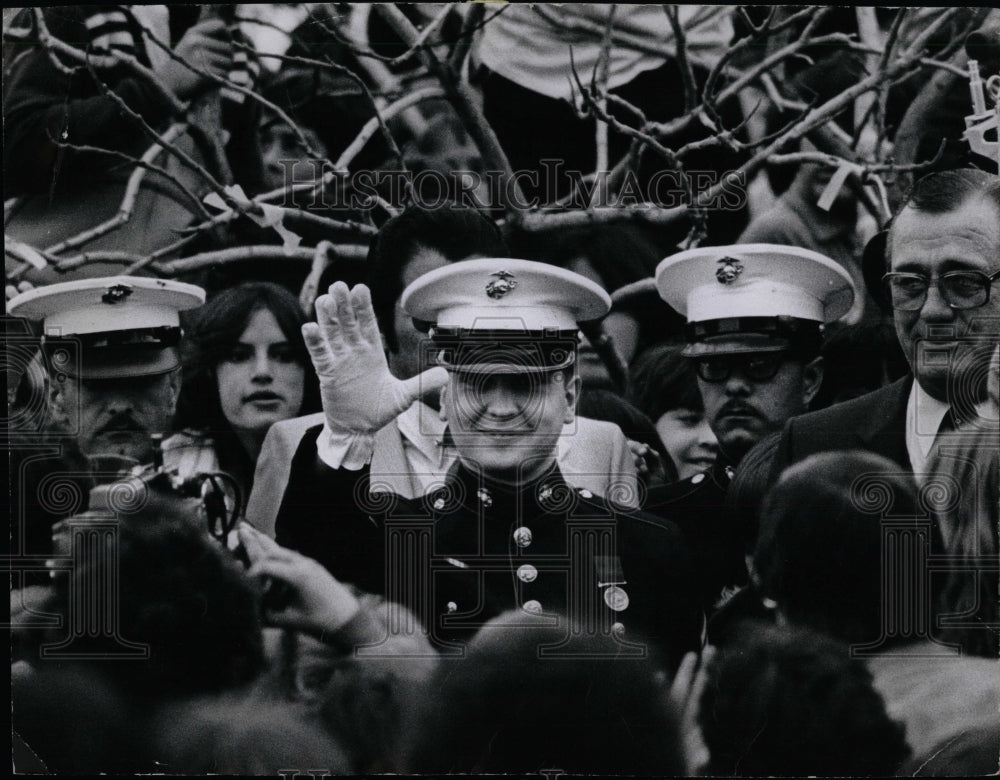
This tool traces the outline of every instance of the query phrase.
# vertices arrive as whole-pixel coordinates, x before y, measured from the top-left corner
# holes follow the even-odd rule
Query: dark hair
[[[255,312],[263,309],[271,312],[289,343],[296,361],[305,368],[303,402],[298,414],[307,414],[320,409],[318,381],[301,333],[301,328],[306,319],[295,296],[284,288],[270,282],[246,282],[221,292],[201,307],[183,316],[184,337],[181,343],[183,377],[174,420],[174,428],[208,432],[215,438],[221,464],[225,470],[231,463],[237,472],[252,474],[253,465],[242,462],[248,458],[235,439],[235,435],[222,410],[216,378],[216,369],[229,355]]]
[[[393,326],[394,308],[403,291],[403,273],[406,265],[420,249],[439,251],[450,263],[475,256],[505,256],[508,250],[497,226],[475,209],[448,205],[435,210],[411,207],[386,222],[370,245],[367,261],[367,283],[371,291],[373,306],[380,329],[391,352],[399,349]]]
[[[720,651],[708,666],[708,680],[701,699],[698,720],[711,759],[703,774],[715,776],[891,776],[909,755],[904,726],[888,717],[884,701],[874,687],[871,674],[862,662],[851,658],[847,646],[812,631],[748,623],[741,626],[736,639]]]
[[[93,592],[93,583],[118,582],[115,610],[118,620],[117,633],[75,636],[73,650],[96,660],[86,662],[107,674],[127,695],[154,700],[221,692],[245,686],[257,677],[265,665],[257,586],[247,578],[238,562],[207,535],[197,501],[149,491],[137,510],[120,512],[116,537],[104,536],[95,554],[83,556],[72,571],[55,579],[55,603],[68,621],[86,593]],[[123,640],[148,647],[148,657],[121,659]]]
[[[921,178],[915,183],[906,200],[902,210],[909,209],[925,214],[938,215],[950,213],[959,209],[968,202],[982,198],[993,205],[996,217],[1000,220],[1000,176],[971,168],[961,168],[931,173]],[[885,260],[888,268],[891,256],[892,236],[896,220],[895,217],[888,229]]]
[[[604,290],[611,292],[652,275],[662,255],[657,246],[637,226],[623,225],[604,225],[560,230],[547,235],[525,234],[515,247],[521,257],[550,263],[566,269],[575,260],[582,259],[588,261],[600,277]]]
[[[664,344],[649,347],[639,355],[630,367],[625,398],[642,410],[654,423],[666,412],[682,408],[703,412],[704,408],[694,369],[689,359],[681,355],[684,344]]]
[[[874,643],[882,638],[883,618],[882,605],[884,564],[882,550],[882,517],[891,516],[916,524],[923,513],[918,512],[916,486],[911,475],[891,460],[867,451],[842,451],[816,454],[786,469],[765,497],[760,518],[761,526],[754,557],[754,566],[763,594],[777,602],[778,608],[792,623],[804,625],[852,643]]]
[[[946,214],[958,210],[968,202],[981,198],[993,205],[996,215],[1000,218],[1000,177],[974,168],[958,168],[930,173],[915,182],[903,200],[903,204],[881,230],[870,239],[864,248],[861,261],[863,277],[867,288],[884,313],[891,314],[892,308],[884,292],[881,281],[884,274],[891,269],[892,236],[899,214],[908,209],[923,213],[935,215]]]
[[[507,612],[491,621],[470,641],[465,658],[443,658],[429,689],[435,693],[425,697],[413,717],[409,773],[507,773],[532,774],[554,766],[568,773],[676,776],[684,773],[683,756],[675,714],[666,706],[665,689],[650,658],[622,655],[620,647],[598,635],[580,631],[566,644],[567,630],[541,625],[523,612]],[[548,656],[543,646],[558,651]]]

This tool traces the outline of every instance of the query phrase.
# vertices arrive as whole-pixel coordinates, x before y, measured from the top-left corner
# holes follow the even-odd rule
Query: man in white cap
[[[368,463],[372,475],[398,495],[416,499],[438,484],[456,457],[445,422],[438,418],[439,400],[436,390],[418,398],[396,418],[379,429],[369,429],[355,413],[339,419],[323,413],[285,420],[272,426],[262,448],[246,513],[247,521],[271,536],[285,518],[327,509],[330,500],[323,487],[329,469],[357,469]],[[435,210],[411,207],[385,223],[372,243],[365,263],[365,276],[392,375],[409,380],[421,371],[421,344],[427,339],[400,307],[400,298],[406,286],[424,273],[469,259],[507,255],[506,246],[496,226],[474,209],[452,207]],[[626,438],[618,426],[608,421],[578,418],[559,441],[559,463],[570,484],[606,496],[612,486],[624,504],[638,507],[636,466]],[[307,550],[309,555],[322,557],[322,550]]]
[[[179,311],[203,305],[205,292],[196,286],[167,280],[134,277],[90,278],[38,288],[21,294],[9,301],[8,314],[43,323],[43,346],[54,381],[55,400],[75,434],[80,450],[89,457],[111,455],[141,463],[148,462],[154,454],[150,434],[168,432],[179,387],[179,358],[177,347],[180,337]]]
[[[60,458],[34,459],[20,476],[14,529],[23,528],[24,549],[13,551],[42,556],[49,551],[52,522],[85,509],[87,491],[96,472],[115,472],[154,461],[155,449],[153,435],[169,432],[180,382],[178,343],[181,334],[179,312],[202,305],[206,297],[202,288],[174,281],[135,277],[89,278],[32,289],[17,296],[8,303],[8,314],[41,324],[42,348],[49,376],[53,409],[61,419],[54,420],[48,441],[71,442]],[[67,492],[68,481],[73,481],[77,489]]]
[[[675,664],[697,640],[702,615],[689,594],[688,554],[675,525],[627,512],[585,489],[567,486],[557,463],[558,441],[574,417],[580,382],[576,369],[579,322],[603,317],[611,304],[605,291],[582,276],[546,264],[507,258],[488,258],[453,264],[422,275],[402,293],[403,311],[430,328],[421,350],[426,371],[407,381],[395,379],[387,368],[367,288],[336,284],[317,301],[318,323],[305,325],[304,334],[320,378],[325,408],[338,419],[361,418],[370,426],[384,425],[422,393],[442,388],[442,409],[459,456],[437,489],[414,501],[393,494],[364,471],[337,470],[328,487],[343,497],[333,517],[300,519],[298,528],[278,526],[278,540],[287,546],[311,545],[330,552],[325,561],[334,575],[410,606],[442,649],[448,640],[466,638],[493,617],[510,608],[589,620],[611,636],[657,640]],[[602,542],[593,548],[574,544],[600,529]],[[414,533],[427,541],[410,545]],[[346,508],[350,495],[358,509]]]
[[[708,421],[719,442],[720,454],[713,469],[649,494],[645,510],[671,518],[682,527],[701,564],[703,596],[711,608],[724,590],[746,583],[744,550],[753,529],[740,528],[726,502],[726,493],[734,473],[746,453],[769,434],[776,434],[790,417],[805,412],[824,378],[820,352],[823,324],[834,322],[851,309],[855,291],[850,275],[835,261],[810,250],[767,244],[750,244],[693,249],[668,257],[657,267],[656,280],[660,296],[687,318],[687,346],[683,353],[694,362]]]

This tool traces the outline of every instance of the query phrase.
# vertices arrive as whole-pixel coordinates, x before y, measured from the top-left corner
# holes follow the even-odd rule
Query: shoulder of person
[[[905,408],[907,396],[912,383],[912,377],[906,376],[887,385],[859,396],[819,410],[808,412],[791,418],[786,426],[801,429],[827,429],[852,420],[861,419],[873,414],[881,414],[892,406],[900,405]]]

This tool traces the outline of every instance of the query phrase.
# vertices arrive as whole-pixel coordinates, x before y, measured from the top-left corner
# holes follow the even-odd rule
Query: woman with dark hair
[[[165,462],[185,477],[199,472],[224,471],[234,476],[245,497],[252,486],[255,464],[268,429],[278,421],[319,410],[318,386],[300,330],[306,320],[294,295],[272,283],[247,282],[222,292],[187,317],[182,345],[183,379],[175,419],[175,428],[181,432],[164,443]]]

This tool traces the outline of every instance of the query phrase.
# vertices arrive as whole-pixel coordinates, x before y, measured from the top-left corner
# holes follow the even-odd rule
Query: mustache
[[[737,415],[759,417],[761,416],[758,410],[741,400],[729,400],[720,409],[718,416],[733,416]]]
[[[97,434],[120,432],[148,432],[147,427],[137,422],[133,416],[129,414],[121,414],[113,417],[103,425],[98,428]]]

